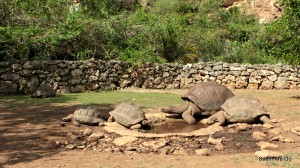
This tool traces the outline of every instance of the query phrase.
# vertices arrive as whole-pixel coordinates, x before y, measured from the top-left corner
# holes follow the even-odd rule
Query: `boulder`
[[[263,141],[258,142],[260,143],[255,143],[261,148],[259,149],[273,148],[278,148],[278,145]]]
[[[278,157],[282,156],[282,153],[269,150],[260,150],[262,151],[257,151],[253,154],[256,154],[254,155],[261,158],[265,158]]]
[[[138,138],[130,136],[124,136],[114,139],[113,143],[118,146],[126,145],[127,144],[132,143],[138,140]]]
[[[256,131],[252,133],[253,140],[254,139],[259,141],[262,140],[266,138],[266,135],[265,134],[261,132]]]
[[[211,155],[211,151],[208,149],[206,148],[201,149],[195,150],[196,155],[206,156],[210,156]]]

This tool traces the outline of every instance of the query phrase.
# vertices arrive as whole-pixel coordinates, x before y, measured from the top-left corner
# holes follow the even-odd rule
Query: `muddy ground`
[[[282,91],[275,90],[269,91],[245,90],[236,90],[233,92],[237,95],[249,94],[261,100],[270,113],[273,120],[274,128],[266,128],[261,125],[248,125],[245,130],[239,130],[238,126],[233,128],[231,124],[223,128],[225,129],[210,136],[216,139],[221,138],[224,150],[217,150],[215,146],[207,142],[210,135],[204,136],[193,136],[187,137],[175,136],[144,138],[137,138],[133,141],[123,145],[117,144],[114,141],[122,136],[116,133],[108,132],[102,127],[81,125],[80,127],[76,126],[71,123],[65,123],[61,119],[80,107],[80,105],[66,104],[62,103],[58,104],[54,103],[46,106],[9,107],[0,102],[0,167],[95,167],[97,168],[110,167],[202,167],[206,166],[213,167],[265,167],[269,166],[280,167],[300,167],[300,136],[294,133],[291,133],[291,129],[300,127],[300,90]],[[256,144],[260,141],[268,142],[279,146],[275,148],[270,147],[266,148],[276,152],[283,157],[288,157],[292,161],[261,161],[253,154],[257,151],[260,151],[260,147]],[[127,89],[121,91],[154,92],[171,92],[180,95],[186,92],[186,90],[174,90],[164,91],[137,89]],[[161,116],[159,108],[145,109],[147,116]],[[252,138],[253,132],[260,132],[266,135],[260,140]],[[196,151],[200,149],[208,149],[210,152],[209,156],[201,156]],[[106,106],[98,106],[102,111],[107,112],[111,111],[114,107]],[[95,133],[100,134],[97,140],[89,138],[89,135]],[[157,121],[161,121],[160,117]]]

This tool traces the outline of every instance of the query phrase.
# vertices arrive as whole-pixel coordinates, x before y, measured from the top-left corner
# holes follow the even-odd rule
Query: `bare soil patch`
[[[0,167],[188,167],[202,167],[206,166],[213,167],[257,167],[276,166],[296,167],[300,165],[300,136],[294,134],[289,130],[300,126],[300,103],[298,98],[292,98],[300,95],[300,90],[274,90],[270,91],[244,90],[234,90],[235,95],[249,94],[254,97],[259,98],[270,112],[272,118],[278,121],[272,129],[261,127],[250,127],[244,131],[239,131],[236,133],[232,133],[229,126],[224,127],[224,131],[219,132],[212,135],[213,138],[222,138],[225,150],[220,151],[216,150],[215,146],[207,143],[208,136],[183,137],[179,136],[172,136],[160,138],[139,138],[135,141],[127,144],[119,146],[114,143],[114,140],[122,136],[115,133],[106,132],[103,127],[82,125],[80,127],[76,126],[71,123],[65,123],[61,119],[80,107],[80,105],[67,104],[63,103],[58,104],[34,105],[20,108],[18,107],[5,107],[5,105],[0,103]],[[252,132],[258,131],[266,134],[265,141],[278,145],[278,148],[272,150],[282,152],[283,156],[291,156],[292,162],[263,162],[254,156],[254,152],[260,150],[257,144],[259,141],[252,138]],[[166,92],[181,95],[187,90],[158,90],[132,89],[121,90],[124,91],[151,92]],[[87,128],[93,133],[103,133],[104,137],[96,141],[89,141],[87,135],[85,135]],[[277,135],[295,140],[293,143],[271,140],[276,129],[281,130]],[[211,150],[211,156],[200,156],[196,155],[195,150],[205,148]],[[146,114],[161,115],[158,108],[149,108],[145,109]],[[99,106],[106,113],[110,111],[114,108],[107,105]]]

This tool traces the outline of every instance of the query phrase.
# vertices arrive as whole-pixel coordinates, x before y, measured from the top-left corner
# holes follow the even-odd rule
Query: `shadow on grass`
[[[182,101],[178,95],[166,93],[143,93],[129,92],[107,91],[103,91],[99,92],[77,93],[59,94],[55,97],[47,98],[32,98],[29,96],[22,95],[10,96],[0,96],[0,106],[4,107],[8,107],[23,106],[35,104],[60,103],[85,104],[118,104],[121,102],[125,101],[129,102],[133,102],[143,107],[160,107],[182,103]]]
[[[27,95],[8,95],[0,96],[0,105],[6,107],[12,108],[16,107],[20,107],[28,105],[39,104],[58,103],[66,103],[74,101],[77,99],[76,97],[68,95],[57,94],[55,97],[41,98],[33,98]]]
[[[27,95],[20,95],[0,96],[0,165],[12,165],[23,162],[30,162],[42,158],[49,157],[55,155],[61,151],[55,144],[56,141],[62,140],[66,140],[67,134],[79,128],[71,124],[62,125],[62,118],[72,113],[77,109],[86,106],[95,106],[100,111],[101,111],[106,120],[108,117],[108,112],[113,110],[115,105],[123,101],[133,102],[144,107],[159,107],[174,104],[181,103],[182,101],[178,95],[171,94],[151,93],[118,92],[114,91],[108,92],[103,91],[99,92],[82,93],[64,94],[59,94],[55,97],[47,98],[33,98]]]
[[[39,100],[37,105],[36,99],[30,100],[34,98],[25,99],[21,97],[20,99],[16,97],[12,99],[6,99],[10,103],[8,107],[0,107],[0,161],[0,168],[2,164],[4,166],[14,165],[18,163],[30,162],[41,158],[50,157],[57,154],[62,151],[54,142],[58,141],[66,140],[67,134],[73,130],[78,128],[70,123],[65,125],[63,123],[61,119],[66,116],[74,112],[76,109],[91,105],[96,106],[99,111],[104,114],[108,114],[109,111],[113,110],[113,106],[110,104],[96,104],[74,105],[57,105],[49,103],[49,101],[62,103],[70,100],[69,96],[60,95],[53,100]],[[1,96],[1,101],[5,99]],[[35,105],[30,104],[34,101]]]

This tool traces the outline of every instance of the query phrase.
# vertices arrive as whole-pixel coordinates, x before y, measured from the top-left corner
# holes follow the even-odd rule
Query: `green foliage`
[[[299,23],[300,17],[300,0],[286,0],[280,2],[285,5],[285,12],[282,17],[281,17],[267,27],[267,32],[264,38],[262,49],[263,48],[265,49],[267,54],[272,56],[281,61],[291,64],[300,64],[300,21]]]
[[[140,7],[135,0],[126,1],[112,0],[84,0],[74,3],[69,0],[43,0],[39,1],[29,0],[1,0],[0,5],[0,13],[3,13],[0,23],[0,60],[6,60],[12,58],[30,60],[60,59],[79,60],[92,58],[101,59],[114,59],[126,61],[136,64],[140,64],[144,62],[176,62],[183,63],[202,61],[216,61],[258,63],[274,63],[281,61],[293,64],[299,64],[299,39],[299,0],[291,0],[283,1],[286,7],[285,14],[271,25],[260,25],[253,16],[245,16],[235,7],[225,10],[222,6],[223,0],[191,0],[187,1],[169,0],[154,0],[149,8]]]

